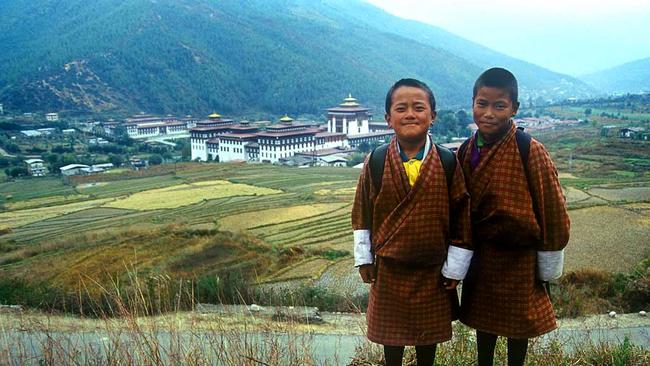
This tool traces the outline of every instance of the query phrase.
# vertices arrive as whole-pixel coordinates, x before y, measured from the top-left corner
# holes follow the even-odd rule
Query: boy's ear
[[[386,123],[387,121],[388,126],[392,128],[392,124],[390,118],[390,114],[386,113],[384,117],[385,117]]]
[[[520,102],[516,102],[513,107],[513,113],[512,117],[514,117],[517,113],[520,106]]]
[[[436,111],[432,111],[431,113],[432,117],[431,121],[432,123],[435,122],[436,116],[437,118],[437,113]]]

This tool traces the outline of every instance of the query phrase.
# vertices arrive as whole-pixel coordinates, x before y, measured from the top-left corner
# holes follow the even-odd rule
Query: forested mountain
[[[109,111],[129,113],[143,110],[156,113],[205,114],[213,111],[233,115],[262,112],[268,113],[321,114],[325,108],[338,104],[347,93],[357,96],[362,103],[381,110],[384,93],[395,80],[406,76],[421,78],[432,86],[442,108],[469,104],[473,79],[488,65],[512,65],[514,71],[521,74],[522,86],[531,96],[560,97],[584,95],[593,91],[573,79],[518,61],[476,45],[431,26],[399,19],[360,1],[324,0],[128,0],[0,0],[0,100],[7,109],[22,111]]]
[[[646,92],[650,91],[650,58],[646,58],[640,60],[634,61],[595,73],[584,76],[580,78],[592,86],[611,93],[633,93]]]
[[[396,17],[378,8],[363,2],[351,2],[344,0],[331,0],[337,2],[345,12],[345,16],[356,20],[368,26],[418,41],[423,44],[438,48],[460,57],[484,69],[495,66],[505,67],[512,71],[518,78],[521,95],[535,99],[539,98],[548,99],[564,99],[570,97],[583,97],[598,94],[598,92],[587,85],[581,80],[567,75],[557,73],[518,59],[506,55],[448,32],[441,28],[415,21]]]

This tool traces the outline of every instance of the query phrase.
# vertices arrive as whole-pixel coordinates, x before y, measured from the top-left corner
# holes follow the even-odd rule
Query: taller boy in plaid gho
[[[459,150],[459,157],[471,197],[471,214],[473,241],[475,251],[468,275],[463,284],[460,320],[477,331],[478,366],[492,365],[497,336],[508,337],[508,365],[523,365],[527,349],[528,339],[548,332],[556,328],[555,314],[543,282],[558,278],[562,274],[563,250],[569,239],[569,219],[565,201],[555,166],[543,145],[516,127],[512,120],[519,107],[517,81],[511,72],[501,68],[492,68],[479,75],[473,90],[473,116],[479,130]]]

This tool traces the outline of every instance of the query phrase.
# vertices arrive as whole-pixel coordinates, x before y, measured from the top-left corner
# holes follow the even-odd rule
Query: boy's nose
[[[407,119],[408,117],[413,118],[415,117],[415,112],[413,108],[407,108],[406,111],[406,115]]]

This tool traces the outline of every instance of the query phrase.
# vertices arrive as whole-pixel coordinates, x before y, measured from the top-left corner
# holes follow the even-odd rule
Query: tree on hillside
[[[9,168],[5,169],[5,171],[6,175],[11,177],[14,178],[22,176],[27,176],[28,172],[26,168],[21,166],[16,166]]]
[[[362,142],[358,145],[357,150],[361,152],[366,153],[370,151],[371,147],[369,143],[364,141],[365,142]]]
[[[348,166],[354,166],[364,162],[366,154],[356,152],[354,153],[353,153],[350,159],[347,163]]]
[[[191,145],[189,144],[185,144],[187,145],[183,146],[181,156],[182,154],[182,160],[185,161],[190,161],[191,159]]]
[[[116,167],[120,167],[123,163],[125,159],[123,155],[117,154],[110,154],[109,157],[109,162],[113,164]]]
[[[1,156],[0,157],[0,168],[5,168],[15,164],[15,159],[9,157]]]
[[[163,160],[162,156],[157,154],[153,154],[155,155],[151,155],[148,160],[150,165],[158,165],[162,164]]]
[[[45,154],[44,156],[44,160],[48,162],[49,164],[53,165],[57,163],[61,158],[59,154],[55,153],[51,153],[49,154]]]
[[[19,153],[20,151],[20,147],[16,144],[12,142],[7,142],[4,144],[4,148],[7,152],[12,153]]]

